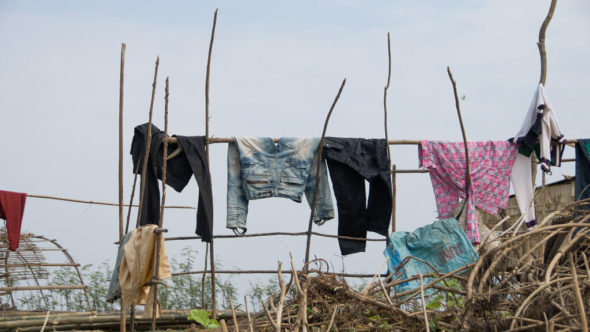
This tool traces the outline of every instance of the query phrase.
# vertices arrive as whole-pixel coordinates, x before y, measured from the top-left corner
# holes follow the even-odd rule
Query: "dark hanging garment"
[[[576,158],[575,181],[575,200],[582,200],[590,198],[590,139],[579,139],[576,144]],[[584,208],[586,209],[590,209],[590,205],[585,205]]]
[[[196,234],[202,236],[202,241],[211,242],[213,227],[213,203],[210,173],[206,157],[206,138],[202,136],[174,136],[178,139],[178,143],[183,151],[177,156],[167,161],[167,176],[166,183],[178,192],[182,191],[194,175],[199,188],[199,197],[198,201]],[[153,224],[158,224],[160,209],[160,196],[158,180],[162,178],[163,154],[163,142],[164,134],[156,126],[152,125],[152,139],[146,177],[146,188],[140,225]],[[134,170],[139,166],[138,174],[142,171],[142,165],[145,154],[145,145],[147,140],[148,124],[144,124],[136,127],[131,149]],[[169,154],[175,150],[169,146]]]
[[[19,246],[21,225],[26,201],[27,193],[20,193],[5,191],[0,191],[0,218],[6,220],[6,229],[8,237],[9,249],[15,251]]]
[[[148,164],[146,169],[144,198],[141,211],[140,226],[148,224],[158,224],[160,211],[160,196],[158,178],[161,178],[161,169],[158,175],[158,168],[154,165],[159,159],[161,163],[161,152],[159,153],[164,135],[155,125],[152,125],[152,136],[150,150],[150,156],[148,159]],[[131,152],[133,163],[133,172],[141,175],[143,169],[143,164],[145,157],[145,153],[148,135],[148,124],[144,124],[134,128],[134,136],[132,142]],[[141,196],[141,187],[138,191],[138,196]]]
[[[337,138],[333,137],[326,137],[323,146],[323,155],[327,162],[335,196],[337,201],[339,222],[337,235],[366,238],[367,231],[372,231],[384,236],[387,235],[392,209],[392,199],[391,180],[387,157],[387,142],[383,139]],[[366,241],[339,239],[339,243],[342,255],[346,255],[365,251]],[[365,180],[370,183],[368,204],[366,200]]]

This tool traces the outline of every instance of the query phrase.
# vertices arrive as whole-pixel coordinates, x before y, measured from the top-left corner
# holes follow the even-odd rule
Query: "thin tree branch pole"
[[[124,70],[125,58],[126,44],[122,42],[121,47],[120,74],[119,108],[119,133],[118,176],[118,187],[119,209],[119,240],[121,240],[123,236],[124,211],[123,204],[123,111],[124,89]]]
[[[119,206],[119,203],[100,202],[102,201],[83,200],[67,198],[45,195],[27,194],[27,198],[34,198],[47,199],[63,201],[86,204],[100,205],[109,206]],[[196,209],[195,207],[189,206],[165,206],[166,209]],[[139,207],[139,205],[135,204],[123,204],[123,207]]]
[[[167,163],[168,147],[168,143],[164,141],[163,154],[162,179],[162,197],[159,220],[158,227],[161,228],[163,224],[164,214],[164,209],[166,198]],[[156,234],[155,254],[153,279],[159,280],[160,247],[160,240],[163,235],[161,231]],[[156,332],[156,322],[158,302],[158,283],[152,283],[152,292],[154,297],[152,311],[152,315],[151,328],[152,332]],[[166,77],[165,86],[165,110],[164,121],[165,125],[164,130],[164,137],[168,137],[168,113],[169,91],[169,77]]]
[[[541,63],[541,70],[539,82],[545,85],[546,81],[547,67],[547,58],[545,46],[545,39],[546,31],[554,13],[556,6],[557,0],[552,0],[551,3],[550,8],[547,15],[542,24],[539,33],[539,40],[537,44],[539,50]]]
[[[588,332],[588,325],[586,317],[586,312],[584,306],[584,301],[583,301],[579,287],[578,278],[576,271],[576,266],[574,263],[572,252],[568,253],[568,259],[570,267],[570,272],[573,277],[573,284],[574,292],[576,300],[578,307],[580,318],[581,328],[583,332]]]
[[[387,83],[384,89],[384,96],[383,100],[384,112],[384,121],[385,139],[388,143],[389,140],[388,131],[388,123],[387,100],[387,94],[390,83],[391,75],[391,53],[390,38],[390,34],[388,31],[387,36],[388,58],[388,72]],[[392,214],[391,218],[392,232],[396,231],[395,217],[393,213],[394,212],[393,208],[395,204],[395,196],[393,196],[393,181],[396,177],[390,173],[390,179],[391,183],[390,185],[392,192]],[[391,153],[390,149],[388,144],[387,148],[388,170],[392,170]]]
[[[127,234],[129,230],[129,226],[131,214],[131,208],[133,204],[134,197],[137,181],[138,174],[139,168],[139,163],[138,163],[134,171],[134,179],[131,192],[127,215],[125,230],[125,234]]]
[[[154,77],[152,87],[152,91],[150,105],[149,113],[148,130],[148,135],[146,144],[146,148],[143,162],[142,167],[141,179],[140,184],[140,198],[139,209],[137,215],[136,227],[139,227],[140,222],[144,203],[145,186],[147,167],[151,145],[152,133],[152,122],[153,108],[156,88],[157,82],[157,76],[159,64],[159,57],[158,55],[155,65]]]
[[[319,187],[321,172],[320,173],[322,159],[323,145],[326,133],[329,120],[336,104],[339,99],[346,82],[346,79],[344,79],[334,100],[331,106],[325,121],[323,130],[321,138],[319,144],[318,149],[317,172],[316,177],[316,181],[313,198],[311,206],[311,211],[308,225],[306,247],[305,262],[304,271],[307,272],[310,252],[310,247],[312,232],[313,221],[315,212],[315,208]]]
[[[465,190],[466,200],[470,199],[469,198],[469,188],[471,183],[470,174],[470,162],[469,155],[468,142],[466,136],[464,125],[462,119],[460,108],[459,100],[457,92],[456,83],[451,72],[450,67],[447,67],[448,76],[451,81],[455,100],[455,104],[459,121],[463,139],[464,145],[466,166],[465,179]]]
[[[210,74],[210,68],[212,51],[214,40],[218,9],[216,9],[214,15],[213,23],[208,53],[207,66],[206,73],[205,96],[205,103],[206,129],[205,133],[206,145],[206,154],[208,169],[210,165],[209,154],[209,106],[209,96]],[[217,316],[216,303],[216,290],[215,267],[214,244],[214,240],[212,237],[209,245],[210,249],[211,278],[212,298],[212,316],[215,320]]]

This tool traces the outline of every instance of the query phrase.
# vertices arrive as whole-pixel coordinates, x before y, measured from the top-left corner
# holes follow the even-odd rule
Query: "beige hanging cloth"
[[[154,265],[157,235],[154,231],[159,227],[156,225],[146,225],[134,230],[124,248],[124,255],[121,262],[119,274],[121,288],[122,292],[121,301],[121,309],[125,310],[132,305],[145,305],[143,317],[151,317],[153,309],[153,300],[154,296],[151,290],[153,288],[147,285],[148,281],[152,278],[155,270]],[[164,237],[161,235],[159,249],[159,269],[157,279],[163,279],[171,277],[169,261],[164,244]],[[160,314],[160,307],[158,302],[156,316],[157,318]]]

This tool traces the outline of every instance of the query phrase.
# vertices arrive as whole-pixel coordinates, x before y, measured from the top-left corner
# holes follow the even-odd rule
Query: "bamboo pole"
[[[213,23],[209,47],[207,65],[206,73],[205,96],[205,103],[206,131],[205,135],[206,143],[206,151],[207,165],[209,170],[210,165],[209,150],[209,119],[210,121],[209,112],[209,95],[210,73],[210,68],[212,51],[214,40],[218,9],[216,9],[214,15]],[[213,238],[212,237],[209,245],[210,249],[211,278],[212,300],[212,314],[214,320],[217,316],[216,303],[216,290],[215,267],[214,244]]]
[[[152,291],[154,297],[153,302],[151,328],[152,332],[156,332],[156,325],[158,302],[158,289],[160,254],[160,240],[162,236],[162,232],[157,232],[156,237],[155,251],[154,268],[152,279],[156,281],[151,285]],[[164,141],[163,154],[162,179],[161,181],[162,185],[162,197],[158,227],[161,229],[163,225],[164,213],[164,209],[166,198],[167,163],[168,147],[168,143]],[[169,91],[169,77],[166,77],[165,86],[165,110],[164,121],[165,125],[164,130],[164,137],[168,137],[168,113]]]
[[[122,42],[121,47],[120,74],[119,106],[119,137],[118,170],[118,181],[119,215],[119,240],[121,240],[123,236],[123,225],[124,221],[123,202],[123,111],[124,89],[124,70],[125,58],[126,44]]]
[[[329,120],[336,104],[346,83],[346,79],[344,79],[334,100],[331,106],[325,121],[323,130],[321,138],[319,143],[318,150],[317,172],[316,177],[316,183],[312,202],[311,207],[311,211],[308,225],[306,247],[305,262],[304,271],[307,272],[309,259],[311,238],[315,208],[320,181],[323,144],[325,137]]]

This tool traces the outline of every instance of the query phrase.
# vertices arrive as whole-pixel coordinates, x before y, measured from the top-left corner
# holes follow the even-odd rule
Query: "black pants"
[[[196,179],[199,189],[197,216],[196,234],[202,236],[202,241],[211,242],[213,227],[213,205],[210,173],[206,159],[205,136],[176,136],[179,144],[182,148],[182,153],[167,161],[166,183],[178,192],[182,191],[193,175]],[[165,134],[152,124],[152,137],[146,175],[146,186],[141,215],[140,225],[151,224],[158,224],[160,211],[160,196],[158,180],[162,178],[163,146],[162,140]],[[131,149],[134,171],[141,173],[148,133],[148,123],[136,127]],[[169,145],[169,154],[175,150]]]
[[[585,199],[590,198],[590,150],[590,139],[579,139],[576,144],[576,155],[575,178],[575,200],[581,200]]]
[[[366,238],[367,231],[372,231],[385,236],[387,235],[392,209],[392,202],[391,179],[387,159],[387,142],[383,139],[366,139],[325,137],[323,149],[323,155],[327,161],[335,196],[337,201],[339,222],[337,235]],[[365,251],[366,241],[339,239],[340,250],[343,255]],[[370,184],[368,205],[366,201],[365,179]]]

